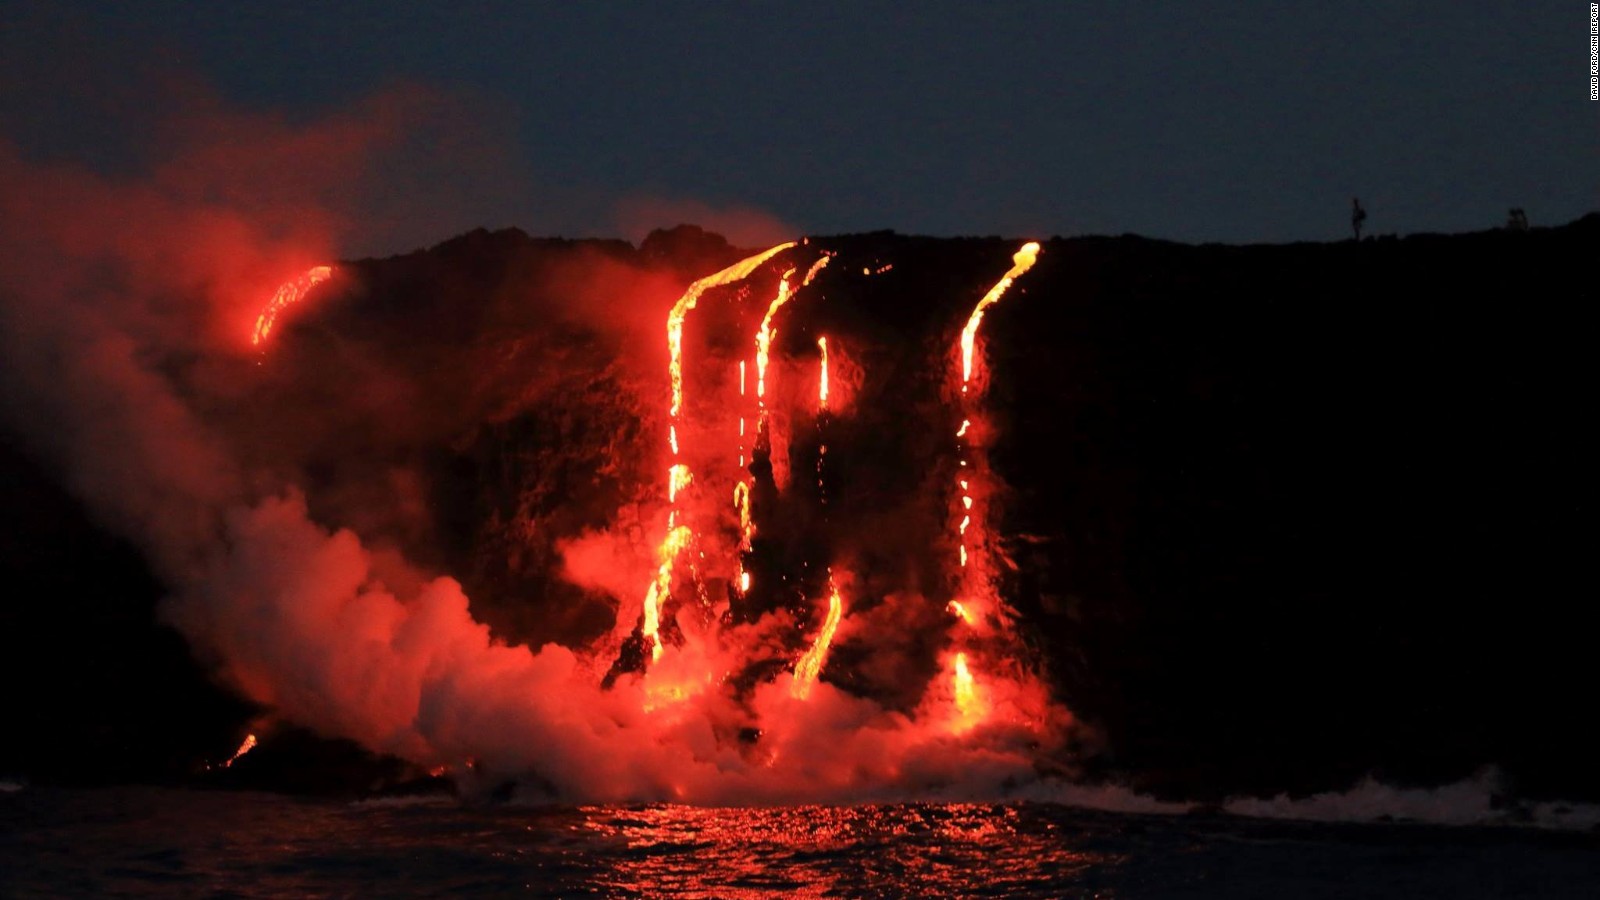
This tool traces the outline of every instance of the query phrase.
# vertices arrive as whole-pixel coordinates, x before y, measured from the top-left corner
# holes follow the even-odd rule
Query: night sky
[[[821,234],[889,228],[909,233],[1038,235],[1131,232],[1176,240],[1245,242],[1336,239],[1346,235],[1352,194],[1369,209],[1368,233],[1475,230],[1503,224],[1509,207],[1523,207],[1534,225],[1563,223],[1597,207],[1596,112],[1587,95],[1587,4],[1575,2],[1353,3],[843,3],[769,4],[589,2],[355,3],[7,3],[0,32],[0,133],[33,161],[69,161],[116,173],[150,164],[153,122],[205,92],[221,109],[300,122],[339,116],[387,91],[430,91],[436,110],[418,152],[388,175],[388,191],[425,198],[402,226],[377,229],[348,249],[391,253],[475,227],[516,225],[537,234],[640,236],[646,228],[694,218],[752,241],[790,230]]]

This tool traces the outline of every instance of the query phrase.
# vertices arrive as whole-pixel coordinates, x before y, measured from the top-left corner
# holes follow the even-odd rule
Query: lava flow
[[[842,617],[843,605],[838,589],[830,583],[829,594],[829,607],[824,623],[813,644],[796,666],[792,691],[795,697],[804,699],[817,679],[825,663],[834,634]]]
[[[643,601],[641,634],[650,645],[651,662],[659,661],[663,648],[659,633],[660,609],[669,594],[676,557],[695,536],[690,528],[679,523],[678,495],[693,477],[687,464],[680,461],[678,426],[683,409],[682,339],[687,313],[695,308],[701,295],[707,290],[745,279],[770,258],[796,245],[789,241],[742,260],[712,275],[693,282],[669,312],[667,326],[671,396],[669,411],[669,447],[673,461],[669,468],[668,500],[672,507],[669,513],[668,532],[658,550],[659,567]]]
[[[806,698],[826,662],[828,652],[843,612],[842,601],[830,568],[828,582],[828,610],[823,624],[810,648],[796,665],[792,690],[794,697],[801,699]],[[826,336],[820,336],[817,341],[820,353],[819,382],[819,432],[825,427],[829,392],[827,341]],[[819,444],[819,454],[817,462],[817,481],[819,497],[824,497],[825,488],[823,462],[827,449],[826,442]],[[824,257],[818,264],[825,263],[828,257]]]
[[[975,338],[985,311],[988,307],[999,301],[1014,281],[1033,266],[1041,247],[1037,242],[1028,242],[1013,256],[1013,265],[979,302],[973,311],[961,334],[962,372],[962,392],[966,394],[972,374]]]
[[[797,269],[792,267],[784,272],[780,280],[777,294],[764,315],[755,337],[756,359],[756,391],[757,409],[756,446],[759,454],[770,461],[772,455],[770,424],[766,402],[767,373],[770,363],[770,350],[777,333],[774,322],[777,313],[799,290],[809,286],[834,255],[824,252],[810,266],[797,289],[790,289],[791,280]],[[742,479],[735,487],[734,502],[740,529],[736,565],[735,590],[742,597],[750,591],[752,576],[745,566],[745,558],[751,552],[754,530],[751,512],[751,482]],[[745,445],[746,418],[741,412],[738,424],[738,463],[740,470],[746,467]],[[742,406],[746,393],[746,362],[742,358],[739,362],[739,390]]]
[[[222,763],[222,768],[230,768],[235,762],[255,748],[258,743],[257,737],[253,733],[247,735],[234,753],[229,759]]]
[[[296,278],[281,285],[267,305],[258,316],[252,339],[253,344],[259,346],[268,336],[273,328],[278,317],[287,307],[302,300],[313,287],[331,278],[333,271],[332,266],[322,265],[310,269]]]
[[[958,527],[958,563],[961,570],[959,589],[965,592],[973,580],[968,569],[972,552],[969,548],[968,531],[974,526],[977,513],[974,509],[973,483],[979,476],[977,469],[968,458],[968,433],[972,426],[973,411],[969,408],[974,399],[967,396],[972,376],[976,337],[986,309],[1000,300],[1014,281],[1034,265],[1040,248],[1038,242],[1028,242],[1014,255],[1012,268],[983,296],[970,315],[960,337],[962,411],[964,416],[956,433],[961,472],[958,479],[961,518]],[[958,598],[951,602],[951,609],[965,622],[973,625],[974,617],[970,599]]]
[[[828,354],[827,339],[824,335],[817,340],[820,353],[819,400],[819,408],[825,411],[828,407],[829,390],[828,369]]]
[[[969,395],[977,333],[986,309],[999,301],[1014,281],[1033,266],[1041,248],[1037,242],[1028,242],[1014,255],[1012,268],[986,293],[973,310],[960,335],[962,421],[956,433],[959,473],[957,480],[959,502],[957,534],[958,558],[957,597],[949,602],[948,609],[971,631],[983,622],[983,614],[1000,612],[999,598],[992,595],[992,572],[988,560],[974,561],[974,553],[986,543],[981,538],[979,510],[975,508],[974,484],[985,475],[986,468],[969,459],[969,434],[973,423],[975,396]],[[953,677],[956,702],[962,716],[963,727],[967,727],[975,715],[974,680],[968,665],[967,654],[963,651],[955,655]]]

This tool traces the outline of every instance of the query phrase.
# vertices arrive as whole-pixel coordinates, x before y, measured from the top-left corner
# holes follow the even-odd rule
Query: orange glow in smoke
[[[258,316],[251,343],[258,346],[267,338],[274,326],[277,318],[285,308],[303,299],[314,286],[329,279],[333,271],[332,267],[324,265],[312,268],[295,279],[281,285],[267,305]]]
[[[226,761],[222,765],[223,768],[231,767],[236,761],[255,748],[258,744],[258,740],[254,734],[247,734],[246,736],[233,755]]]
[[[825,621],[812,646],[796,665],[792,691],[794,696],[802,699],[806,697],[825,664],[831,642],[842,616],[842,600],[838,591],[830,582],[829,607]]]
[[[976,623],[973,615],[960,600],[951,600],[947,606],[948,610],[970,626]]]
[[[961,336],[962,360],[962,391],[965,392],[971,377],[976,334],[986,309],[998,301],[1014,281],[1034,265],[1041,246],[1036,242],[1028,242],[1013,257],[1013,265],[979,302],[970,316]]]

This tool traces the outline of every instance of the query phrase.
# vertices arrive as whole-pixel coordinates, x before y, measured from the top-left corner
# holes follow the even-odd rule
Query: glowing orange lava
[[[986,308],[999,301],[1015,279],[1030,269],[1036,261],[1040,246],[1037,242],[1028,242],[1013,257],[1013,265],[980,301],[971,314],[961,336],[962,362],[962,391],[965,392],[971,377],[975,338]]]
[[[792,267],[785,272],[780,281],[777,295],[771,304],[762,322],[756,337],[757,357],[757,397],[759,403],[765,397],[765,377],[769,362],[769,354],[771,342],[776,333],[771,324],[777,312],[791,297],[789,282],[795,271]]]
[[[737,590],[742,595],[748,593],[751,581],[750,573],[744,569],[743,554],[751,549],[754,530],[750,507],[750,488],[748,482],[740,481],[734,487],[733,502],[738,517],[740,533],[736,556],[737,560]]]
[[[672,465],[669,469],[669,490],[668,494],[669,502],[675,502],[678,493],[687,487],[692,481],[692,475],[687,465],[679,463]]]
[[[794,246],[795,242],[787,242],[740,261],[714,274],[693,282],[670,310],[667,323],[671,396],[669,408],[669,447],[673,461],[669,468],[668,500],[674,507],[669,513],[667,534],[658,549],[659,567],[643,601],[641,633],[651,644],[651,662],[659,661],[663,648],[660,638],[660,610],[670,593],[674,566],[677,557],[693,538],[692,529],[678,522],[678,494],[693,481],[688,465],[679,460],[680,445],[676,426],[683,406],[682,351],[683,328],[688,312],[694,309],[700,296],[707,290],[744,279],[772,257]]]
[[[818,338],[818,345],[821,353],[820,364],[819,395],[820,408],[824,410],[828,408],[829,385],[828,376],[828,353],[827,338],[823,336]]]
[[[642,634],[652,642],[652,661],[657,661],[663,651],[659,635],[659,608],[669,592],[675,559],[692,537],[692,531],[686,526],[679,525],[671,528],[658,550],[659,565],[656,577],[651,583],[644,602]]]
[[[835,632],[842,616],[842,600],[838,591],[830,582],[829,607],[825,621],[812,646],[796,665],[792,690],[794,696],[802,699],[806,697],[825,664],[829,648]]]
[[[826,266],[833,256],[833,252],[827,252],[815,261],[808,271],[802,282],[802,287],[809,286],[822,269]]]
[[[788,242],[771,248],[760,254],[747,258],[712,275],[695,281],[677,301],[668,316],[669,372],[672,399],[669,412],[674,418],[680,414],[683,400],[682,379],[682,337],[684,322],[689,311],[694,309],[700,296],[707,290],[744,279],[772,257],[794,246],[795,242]]]
[[[333,271],[332,267],[324,265],[312,268],[295,279],[285,283],[279,287],[271,300],[258,316],[251,343],[258,346],[268,337],[278,317],[285,308],[303,299],[314,286],[328,280],[332,275]]]
[[[1036,242],[1028,242],[1013,256],[1013,266],[985,295],[975,307],[961,333],[960,344],[962,356],[962,390],[964,411],[970,412],[971,399],[966,397],[971,376],[973,356],[977,332],[986,308],[998,302],[1012,283],[1035,264],[1041,246]],[[961,519],[958,526],[958,555],[960,568],[967,570],[971,556],[968,544],[968,531],[975,526],[977,517],[969,478],[958,478]],[[960,467],[966,470],[971,468],[966,458],[967,436],[973,420],[964,416],[956,433]],[[951,601],[967,624],[974,624],[975,619],[960,601]],[[964,582],[961,588],[966,589],[970,586]]]
[[[981,477],[985,467],[971,465],[967,458],[968,434],[973,424],[971,416],[973,399],[967,395],[972,375],[977,332],[987,308],[1000,300],[1014,281],[1033,266],[1041,248],[1037,242],[1028,242],[1013,255],[1013,265],[983,297],[972,311],[960,335],[961,367],[962,420],[955,434],[961,475],[957,480],[959,501],[957,537],[960,572],[957,589],[962,598],[949,601],[947,609],[968,627],[977,627],[985,610],[994,610],[998,602],[991,594],[992,587],[982,564],[969,569],[972,555],[968,545],[983,546],[979,513],[975,506],[972,488],[973,479]],[[981,714],[966,651],[959,651],[953,659],[953,684],[955,703],[960,714],[957,729],[970,728]]]
[[[239,759],[252,750],[257,746],[258,740],[254,734],[247,734],[246,736],[233,755],[226,761],[222,765],[223,768],[229,768]]]
[[[962,717],[963,723],[970,727],[971,720],[981,711],[977,699],[974,679],[969,670],[965,652],[957,652],[954,661],[953,686],[956,706]]]
[[[750,542],[753,535],[753,524],[751,520],[749,484],[742,481],[736,484],[734,492],[734,504],[738,515],[741,534],[739,550],[750,550]]]

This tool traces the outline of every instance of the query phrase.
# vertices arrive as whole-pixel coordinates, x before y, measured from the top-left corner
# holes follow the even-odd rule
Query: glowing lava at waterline
[[[984,546],[979,511],[975,506],[973,484],[987,473],[982,458],[969,459],[969,444],[977,398],[969,394],[978,330],[987,308],[998,302],[1010,286],[1036,262],[1041,247],[1036,241],[1022,246],[1013,257],[1013,265],[976,305],[961,333],[959,343],[961,362],[960,375],[961,423],[955,434],[960,474],[957,480],[959,500],[957,534],[958,565],[956,589],[958,596],[950,601],[947,607],[970,632],[982,623],[981,614],[998,612],[1001,606],[999,598],[993,595],[992,574],[986,560],[973,561],[978,548]],[[966,723],[975,715],[974,680],[969,668],[966,651],[956,653],[953,673],[955,699]]]

